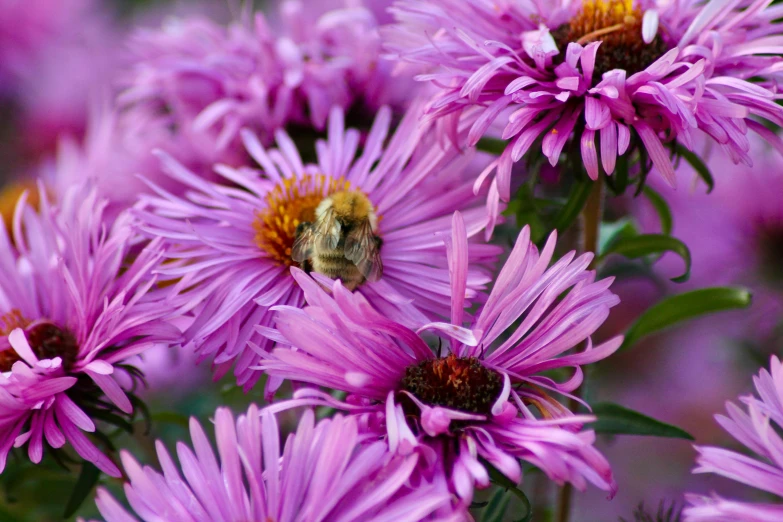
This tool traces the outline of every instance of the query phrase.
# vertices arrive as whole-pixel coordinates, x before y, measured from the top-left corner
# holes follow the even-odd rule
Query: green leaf
[[[662,234],[666,235],[670,235],[672,230],[673,222],[671,211],[667,202],[659,193],[647,186],[643,190],[644,194],[653,206],[659,218]]]
[[[593,413],[598,419],[591,427],[598,433],[632,435],[641,435],[695,440],[690,434],[678,427],[662,422],[638,412],[613,403],[605,402],[592,405]]]
[[[701,289],[680,294],[669,297],[657,303],[645,311],[628,330],[620,350],[628,349],[641,338],[685,321],[711,313],[735,309],[747,308],[751,302],[751,293],[746,289],[739,287],[714,287]]]
[[[74,514],[90,494],[97,483],[101,473],[91,462],[84,461],[82,465],[82,469],[66,506],[64,514],[64,518],[69,518]]]
[[[589,180],[575,181],[572,185],[566,202],[555,217],[553,227],[561,233],[570,227],[578,217],[584,206],[592,189],[594,181]]]
[[[481,522],[502,522],[504,516],[508,507],[510,499],[510,493],[506,490],[498,488],[496,489],[482,513]]]
[[[603,279],[607,277],[614,277],[621,280],[640,279],[646,280],[653,284],[662,295],[666,292],[666,285],[660,279],[655,271],[649,266],[645,264],[628,261],[620,261],[601,265],[598,271],[598,279]]]
[[[525,514],[522,519],[514,522],[529,522],[532,520],[533,512],[532,506],[529,500],[523,491],[511,480],[489,463],[484,462],[485,467],[488,469],[490,480],[497,485],[512,493],[522,503],[526,510]]]
[[[506,147],[508,143],[507,141],[495,138],[485,137],[481,137],[475,147],[480,151],[498,156],[502,154]]]
[[[707,193],[710,193],[714,187],[714,179],[705,163],[695,154],[677,142],[674,147],[675,154],[686,160],[707,185]]]
[[[637,236],[639,232],[635,224],[629,219],[623,218],[613,222],[604,222],[600,223],[598,253],[602,254],[614,243],[622,239]]]
[[[630,259],[635,259],[649,255],[671,252],[678,254],[683,260],[685,264],[685,270],[683,274],[672,279],[672,281],[679,282],[687,281],[690,275],[691,263],[691,256],[688,247],[681,241],[671,236],[659,234],[644,234],[631,237],[622,237],[607,246],[606,251],[601,254],[601,257],[611,254],[619,254]]]

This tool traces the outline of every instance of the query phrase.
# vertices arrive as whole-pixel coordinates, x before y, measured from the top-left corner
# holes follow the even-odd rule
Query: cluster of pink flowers
[[[648,156],[661,175],[672,185],[676,176],[665,143],[676,142],[690,149],[699,135],[705,135],[725,148],[734,162],[752,165],[747,134],[750,129],[770,140],[783,152],[783,142],[757,119],[783,126],[783,108],[776,102],[783,69],[778,54],[783,52],[776,20],[783,14],[780,6],[761,0],[663,2],[623,0],[564,1],[549,3],[500,0],[427,0],[396,3],[394,10],[399,23],[387,29],[387,51],[396,58],[427,67],[418,78],[432,82],[439,89],[425,112],[448,128],[466,119],[473,122],[466,145],[475,145],[498,117],[506,123],[500,138],[509,142],[494,166],[499,199],[509,200],[512,166],[536,145],[552,165],[557,165],[569,140],[579,149],[586,174],[596,180],[600,170],[611,176],[620,156],[638,151]]]
[[[598,244],[524,222],[511,194],[537,176],[543,159],[591,185],[600,199],[605,174],[634,179],[641,189],[651,168],[673,185],[676,159],[714,141],[733,162],[752,165],[750,130],[783,152],[783,142],[770,127],[783,124],[778,84],[783,78],[782,6],[766,0],[689,1],[587,0],[544,3],[533,0],[399,0],[387,12],[357,1],[311,3],[284,0],[271,15],[243,8],[228,25],[190,15],[131,32],[112,87],[97,93],[83,138],[62,137],[55,158],[14,202],[0,229],[0,471],[12,465],[8,454],[24,446],[32,463],[76,455],[111,476],[125,479],[126,504],[104,486],[97,489],[96,506],[106,521],[375,521],[472,520],[477,491],[498,484],[526,485],[531,468],[561,488],[566,492],[594,487],[611,499],[619,488],[609,462],[596,446],[595,416],[582,393],[586,367],[615,354],[625,339],[603,326],[620,300],[600,270]],[[192,446],[177,444],[177,465],[161,441],[156,444],[159,471],[114,448],[110,426],[128,429],[146,409],[136,390],[152,351],[186,354],[184,364],[208,362],[213,377],[267,402],[236,417],[224,406],[214,413],[215,446],[195,418],[189,423]],[[700,447],[697,472],[714,472],[783,496],[783,444],[773,424],[783,426],[783,369],[777,358],[754,382],[761,398],[743,398],[748,414],[733,405],[719,423],[765,462],[716,448]],[[684,513],[686,520],[778,520],[783,509],[693,494]],[[0,84],[37,44],[38,34],[24,32],[25,47],[7,48],[0,34]],[[580,230],[597,234],[603,204],[593,201],[584,206]],[[295,431],[281,442],[280,418],[300,414]],[[783,222],[771,211],[759,218],[759,234]],[[503,150],[489,156],[476,147],[483,140],[501,140]],[[779,191],[766,205],[778,209]]]

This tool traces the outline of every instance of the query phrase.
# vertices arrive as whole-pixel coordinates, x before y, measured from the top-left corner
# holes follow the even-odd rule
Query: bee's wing
[[[336,219],[334,209],[330,207],[319,217],[313,227],[317,249],[322,251],[327,250],[332,250],[336,249],[340,239],[341,227],[340,222]]]
[[[292,248],[291,257],[294,262],[301,263],[313,256],[316,237],[313,225],[308,223],[302,229],[297,235]]]
[[[344,257],[354,263],[361,274],[369,281],[377,281],[381,276],[383,268],[379,248],[379,242],[374,234],[369,220],[365,220],[354,227],[347,235],[345,239]]]

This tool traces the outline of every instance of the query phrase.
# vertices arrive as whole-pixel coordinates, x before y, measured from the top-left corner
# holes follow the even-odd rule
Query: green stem
[[[599,237],[600,225],[603,212],[604,194],[604,183],[603,176],[599,175],[598,179],[594,182],[591,192],[582,211],[582,239],[580,247],[580,253],[588,252],[592,252],[596,255],[590,265],[591,269],[595,267],[598,254]]]
[[[580,253],[593,252],[595,256],[589,267],[594,268],[597,261],[600,225],[603,212],[604,188],[603,174],[602,173],[594,183],[581,214],[582,235],[579,247]],[[567,482],[560,490],[558,502],[558,522],[568,522],[572,506],[573,486]],[[586,384],[583,380],[582,386],[573,392],[574,397],[569,400],[569,409],[574,412],[578,411],[579,405],[578,398],[580,398]]]

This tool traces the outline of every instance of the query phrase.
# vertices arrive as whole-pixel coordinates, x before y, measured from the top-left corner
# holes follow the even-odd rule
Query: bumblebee
[[[380,256],[381,238],[376,235],[377,227],[377,219],[372,204],[363,193],[352,191],[340,191],[321,201],[315,211],[315,218],[313,222],[303,222],[297,228],[291,255],[292,259],[303,267],[307,272],[315,271],[334,279],[339,278],[347,289],[352,290],[366,280],[375,282],[381,277],[383,268]]]

